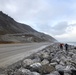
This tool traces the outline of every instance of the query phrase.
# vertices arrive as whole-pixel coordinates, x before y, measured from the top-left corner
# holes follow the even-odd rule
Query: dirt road
[[[44,48],[49,45],[51,44],[49,43],[26,43],[22,44],[0,44],[0,68],[3,67],[7,67],[7,66],[12,64],[24,58],[25,57],[26,57],[33,53],[43,49]]]

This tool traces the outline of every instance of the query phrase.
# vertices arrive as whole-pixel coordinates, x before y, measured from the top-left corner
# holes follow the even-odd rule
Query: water
[[[68,44],[76,46],[76,42],[68,42]]]

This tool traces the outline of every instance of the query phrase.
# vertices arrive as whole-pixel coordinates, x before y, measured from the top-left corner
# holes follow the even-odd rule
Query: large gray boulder
[[[42,52],[40,56],[41,60],[44,59],[49,59],[49,55],[48,52]]]
[[[45,59],[40,63],[43,65],[49,64],[49,61],[46,59]]]
[[[51,62],[52,63],[56,62],[59,63],[60,61],[61,60],[57,57],[56,57],[52,59]]]
[[[75,53],[72,57],[72,59],[75,63],[76,61],[76,55]]]
[[[55,66],[56,70],[59,70],[57,71],[62,70],[63,71],[66,67],[62,65],[59,64]]]
[[[24,59],[22,63],[23,67],[27,67],[31,65],[32,63],[33,65],[33,60],[29,59],[25,59],[25,61]]]
[[[53,66],[51,66],[48,64],[44,65],[43,64],[39,70],[40,73],[43,74],[48,74],[54,71],[55,71],[55,67]]]
[[[22,68],[21,68],[15,73],[13,74],[16,75],[32,75],[32,72],[30,70]]]
[[[34,63],[30,65],[30,70],[32,71],[39,72],[39,70],[41,67],[42,66],[41,63]]]

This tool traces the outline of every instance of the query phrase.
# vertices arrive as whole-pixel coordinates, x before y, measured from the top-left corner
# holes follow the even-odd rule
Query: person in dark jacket
[[[65,50],[68,51],[68,46],[69,46],[66,42],[65,46]]]

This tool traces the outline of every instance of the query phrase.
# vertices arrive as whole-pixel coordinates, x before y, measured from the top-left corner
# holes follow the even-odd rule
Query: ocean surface
[[[68,44],[76,46],[76,42],[68,42]]]

